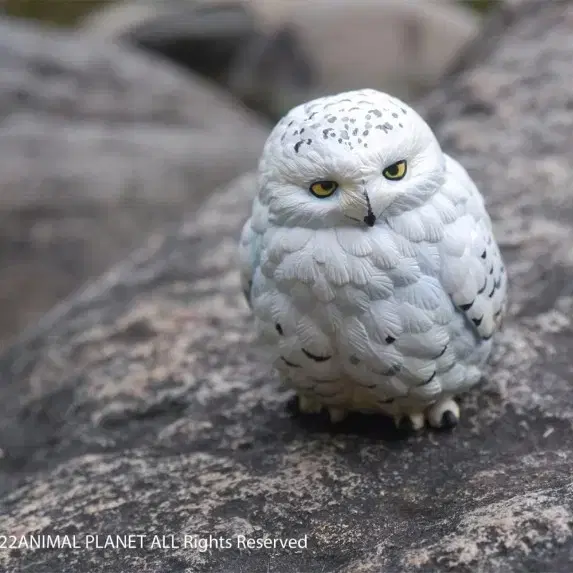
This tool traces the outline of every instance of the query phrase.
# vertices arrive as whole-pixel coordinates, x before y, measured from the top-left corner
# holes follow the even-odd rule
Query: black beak
[[[368,227],[373,227],[376,222],[376,217],[373,212],[371,206],[370,200],[368,195],[366,191],[364,191],[364,195],[367,203],[367,210],[368,208],[367,214],[364,218],[363,220]]]
[[[367,226],[368,225],[369,227],[373,227],[376,221],[376,218],[372,212],[370,211],[363,219]]]

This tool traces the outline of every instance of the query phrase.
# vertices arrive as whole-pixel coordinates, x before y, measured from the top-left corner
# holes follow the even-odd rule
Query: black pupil
[[[330,182],[326,181],[328,182],[323,182],[322,185],[324,191],[331,191],[334,186],[333,182]]]
[[[398,174],[399,170],[398,164],[393,164],[387,168],[387,171],[389,175],[394,176]]]

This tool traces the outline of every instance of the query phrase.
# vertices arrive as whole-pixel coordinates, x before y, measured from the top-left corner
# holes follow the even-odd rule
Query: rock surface
[[[322,416],[302,418],[289,414],[287,395],[276,390],[276,379],[254,364],[250,350],[251,322],[240,292],[234,244],[248,209],[253,177],[245,176],[224,193],[213,196],[197,217],[175,233],[159,236],[77,296],[50,312],[0,358],[0,428],[1,466],[0,531],[16,535],[35,533],[102,534],[146,534],[146,549],[0,551],[0,569],[38,573],[153,571],[215,573],[362,573],[414,571],[499,572],[547,571],[567,573],[573,558],[573,398],[570,355],[573,350],[572,164],[573,88],[569,71],[573,48],[568,40],[573,19],[573,1],[523,0],[503,14],[504,35],[485,38],[472,57],[473,67],[459,73],[420,106],[446,149],[466,164],[487,197],[512,281],[512,309],[484,386],[464,399],[462,424],[451,434],[435,433],[404,440],[393,434],[384,418],[357,416],[334,428]],[[308,538],[308,549],[239,551],[235,548],[202,552],[188,548],[151,549],[150,538],[154,535],[193,535]]]
[[[415,97],[433,87],[464,45],[477,34],[480,18],[463,4],[445,0],[383,0],[242,0],[229,1],[213,0],[124,0],[89,14],[82,27],[83,32],[110,39],[122,39],[163,54],[186,67],[216,78],[248,105],[273,117],[281,115],[295,104],[319,95],[363,87],[381,89],[406,98]],[[223,53],[227,54],[223,70],[220,64],[212,63],[210,72],[205,70],[205,61],[211,62]],[[253,18],[246,20],[243,10]]]
[[[0,115],[2,123],[0,138],[0,344],[87,280],[100,274],[143,240],[154,228],[171,221],[179,221],[185,212],[192,213],[214,187],[255,166],[267,129],[252,114],[240,108],[236,102],[198,79],[138,52],[5,19],[0,21]]]
[[[304,49],[300,36],[290,25],[280,22],[265,28],[253,5],[243,1],[163,0],[159,2],[152,0],[119,1],[87,15],[81,26],[82,34],[100,39],[133,45],[164,57],[223,86],[249,107],[275,120],[308,96],[316,80],[311,53]]]

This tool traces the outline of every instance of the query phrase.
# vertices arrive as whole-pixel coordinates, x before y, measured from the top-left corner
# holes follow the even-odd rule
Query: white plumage
[[[418,429],[426,417],[433,426],[455,425],[460,412],[452,398],[477,383],[505,311],[507,287],[506,273],[482,197],[462,166],[443,152],[430,128],[415,111],[394,97],[368,89],[321,98],[296,107],[280,121],[268,138],[259,166],[259,188],[240,240],[241,275],[246,295],[254,314],[259,342],[284,381],[298,391],[300,407],[308,412],[327,407],[333,419],[340,419],[347,410],[383,411]]]

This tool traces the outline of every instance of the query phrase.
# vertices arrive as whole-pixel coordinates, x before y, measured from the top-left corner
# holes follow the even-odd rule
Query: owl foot
[[[329,415],[331,423],[338,423],[345,419],[348,413],[347,409],[341,408],[324,406],[316,399],[308,395],[298,394],[297,397],[297,408],[299,413],[306,414],[317,414],[321,412],[324,407],[327,411]]]
[[[426,419],[431,427],[442,429],[452,429],[458,424],[460,416],[460,412],[458,404],[452,398],[445,398],[430,406],[424,413],[418,412],[403,413],[394,416],[394,423],[398,430],[411,434],[421,431],[424,428]]]
[[[458,404],[452,398],[444,398],[431,406],[426,412],[426,416],[430,425],[435,428],[448,429],[452,429],[458,424],[460,417],[460,412]]]
[[[408,414],[404,414],[394,417],[394,422],[397,429],[409,433],[417,432],[423,429],[425,424],[424,413],[410,413]]]

